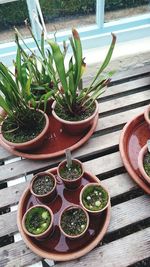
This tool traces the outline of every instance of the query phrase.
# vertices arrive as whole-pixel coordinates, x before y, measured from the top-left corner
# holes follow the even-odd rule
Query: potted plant
[[[15,38],[18,49],[20,49],[22,64],[25,70],[27,77],[31,79],[30,87],[29,89],[31,96],[30,102],[34,107],[34,102],[38,103],[38,107],[43,110],[48,114],[52,113],[51,112],[51,106],[53,102],[53,98],[52,95],[58,91],[58,81],[57,74],[53,65],[53,58],[50,50],[45,48],[44,32],[42,30],[41,37],[41,42],[39,43],[36,39],[32,31],[32,30],[27,21],[25,21],[26,26],[27,26],[36,47],[36,51],[31,50],[18,30],[15,28]],[[66,51],[66,47],[64,44],[64,54]],[[17,70],[16,62],[14,62],[15,68]],[[22,46],[19,40],[21,40],[23,45]],[[18,73],[16,70],[16,76]],[[20,78],[18,75],[18,79]]]
[[[89,224],[89,217],[86,211],[81,207],[77,205],[72,205],[74,206],[70,206],[64,209],[60,215],[59,222],[59,227],[61,232],[67,237],[71,239],[74,239],[82,237],[86,232],[88,228]]]
[[[76,159],[71,159],[71,153],[69,149],[67,149],[66,152],[66,160],[64,160],[58,165],[57,172],[58,177],[60,178],[68,189],[74,189],[80,186],[82,177],[83,177],[84,171],[83,165],[82,162]]]
[[[149,148],[150,144],[150,140],[147,141],[147,142],[140,151],[138,157],[138,165],[140,172],[144,178],[149,184],[150,182],[150,146]]]
[[[85,210],[92,214],[99,214],[107,208],[110,203],[110,197],[108,191],[101,185],[97,183],[89,183],[83,187],[80,193],[80,203]]]
[[[53,200],[56,196],[56,181],[55,177],[52,173],[48,172],[40,172],[35,175],[31,181],[30,186],[30,190],[32,195],[33,195],[41,201],[45,202],[49,202]]]
[[[29,150],[34,149],[41,145],[43,141],[47,136],[49,125],[49,120],[47,115],[43,111],[39,110],[35,107],[31,109],[28,104],[29,97],[28,93],[28,89],[30,86],[30,77],[28,80],[24,74],[22,67],[21,69],[20,60],[20,52],[18,49],[17,54],[18,63],[17,61],[17,68],[18,74],[21,78],[20,77],[21,83],[17,78],[14,80],[13,74],[9,71],[7,67],[0,63],[0,107],[6,112],[5,116],[0,115],[1,123],[2,121],[1,130],[1,137],[4,142],[8,145],[13,147],[16,149],[24,151],[25,150]]]
[[[104,89],[110,81],[110,77],[115,73],[111,71],[105,74],[101,75],[109,63],[113,52],[116,40],[116,36],[112,33],[112,41],[108,52],[104,61],[100,67],[93,80],[89,86],[83,88],[82,79],[82,75],[84,71],[85,67],[84,59],[82,53],[82,47],[79,35],[77,31],[74,28],[72,31],[72,36],[70,39],[70,43],[73,51],[73,55],[69,61],[69,68],[65,70],[64,56],[59,46],[56,42],[52,41],[48,41],[52,49],[52,53],[59,78],[62,87],[59,91],[59,93],[54,95],[55,101],[52,106],[52,113],[55,118],[61,122],[65,130],[69,131],[70,134],[78,134],[86,130],[90,127],[98,113],[98,104],[96,100],[104,91]]]
[[[30,236],[40,240],[45,238],[51,234],[53,229],[53,214],[50,208],[44,205],[35,205],[27,210],[24,215],[22,221],[22,226],[25,233]]]

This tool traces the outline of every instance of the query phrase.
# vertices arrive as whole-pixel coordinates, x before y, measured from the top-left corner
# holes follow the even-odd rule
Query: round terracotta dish
[[[62,169],[66,168],[67,164],[67,161],[65,160],[61,162],[58,166],[57,171],[57,173],[59,177],[63,182],[67,188],[72,189],[74,189],[80,186],[82,177],[84,173],[84,170],[82,162],[76,159],[73,159],[72,162],[72,164],[74,164],[78,165],[81,169],[81,174],[75,179],[68,179],[64,177],[63,177],[61,173]]]
[[[53,200],[56,196],[56,180],[55,176],[51,173],[47,172],[39,172],[41,173],[37,173],[32,179],[30,184],[30,188],[31,194],[32,194],[42,202],[49,202]],[[39,179],[43,177],[44,177],[47,176],[53,183],[53,188],[49,191],[43,194],[42,194],[38,192],[35,193],[34,187],[35,183],[41,184]],[[44,185],[45,184],[41,185],[44,186]]]
[[[95,215],[97,215],[104,211],[110,204],[110,196],[108,191],[105,187],[100,184],[96,183],[90,183],[86,185],[82,188],[82,189],[80,193],[80,203],[83,208],[84,209],[89,213]],[[105,194],[106,192],[107,196],[107,202],[106,202],[104,207],[100,208],[98,208],[95,210],[90,209],[90,208],[85,206],[83,198],[86,193],[86,191],[90,189],[91,188],[92,190],[91,191],[92,195],[96,189],[93,190],[94,186],[95,188],[97,187]],[[98,203],[99,205],[101,204],[99,203]],[[90,187],[92,186],[93,188]],[[95,199],[95,196],[94,197]]]
[[[60,230],[66,237],[71,239],[75,239],[83,237],[83,236],[86,232],[89,226],[89,216],[88,214],[81,206],[77,205],[71,205],[64,209],[60,215],[59,220],[59,226]],[[66,213],[69,218],[68,213],[73,213],[75,210],[75,212],[79,211],[83,213],[86,218],[86,225],[84,229],[81,233],[75,234],[70,234],[65,231],[63,227],[62,220],[62,219],[65,215]],[[72,224],[73,224],[73,225],[78,223],[79,222],[79,218],[75,219],[75,221],[71,218],[76,216],[71,214],[70,218],[68,220],[67,218],[67,223],[64,223],[71,228]],[[82,230],[82,225],[79,226],[81,227],[80,229]],[[81,218],[81,215],[80,216]]]
[[[25,213],[22,220],[22,226],[23,230],[28,236],[33,237],[38,240],[41,240],[47,237],[52,233],[53,227],[53,214],[50,208],[44,205],[37,205],[30,207]],[[29,213],[30,213],[35,209],[39,209],[37,208],[42,208],[47,211],[48,211],[48,212],[50,216],[50,223],[47,229],[41,233],[37,234],[34,233],[34,234],[28,231],[25,225],[26,224],[26,220]],[[36,212],[37,214],[37,211]]]
[[[7,150],[11,153],[18,156],[30,159],[38,160],[51,158],[58,157],[65,154],[65,150],[68,148],[72,151],[83,145],[91,136],[93,133],[97,125],[98,119],[98,114],[94,121],[92,125],[88,130],[86,133],[80,135],[72,136],[64,131],[63,132],[62,125],[62,124],[57,121],[52,115],[49,115],[49,127],[47,135],[47,138],[43,141],[42,146],[41,146],[37,149],[33,151],[31,150],[26,152],[20,151],[12,147],[11,147],[4,142],[3,143],[1,132],[0,135],[0,144]]]
[[[98,107],[98,103],[95,99],[95,103],[96,107],[94,113],[88,118],[84,120],[78,121],[68,121],[61,118],[57,115],[55,111],[56,101],[53,102],[52,107],[52,113],[56,120],[58,120],[62,125],[64,130],[72,135],[77,135],[85,132],[90,128],[93,123],[95,118],[98,114],[99,106]]]
[[[30,237],[24,232],[21,224],[23,216],[27,209],[37,204],[37,200],[39,204],[39,200],[30,193],[29,187],[25,190],[19,202],[17,217],[17,221],[18,227],[24,241],[29,248],[34,252],[40,256],[44,258],[52,259],[58,261],[66,261],[78,258],[84,255],[90,251],[100,242],[107,230],[109,224],[110,218],[110,206],[99,215],[98,214],[95,221],[95,216],[91,215],[90,220],[89,226],[84,236],[79,239],[72,240],[66,237],[60,232],[59,225],[59,218],[62,211],[67,207],[71,205],[79,205],[79,197],[81,189],[87,184],[93,182],[100,183],[99,179],[95,176],[87,172],[85,172],[81,181],[81,185],[73,192],[64,187],[64,183],[57,183],[57,195],[55,199],[50,203],[48,203],[48,206],[52,211],[54,215],[53,233],[50,238],[48,238],[43,241],[39,241]],[[49,171],[57,176],[57,168]]]
[[[125,125],[121,134],[120,138],[119,147],[122,160],[130,176],[146,193],[150,194],[150,187],[148,183],[141,174],[138,167],[138,157],[139,153],[142,148],[147,142],[148,139],[150,139],[150,133],[148,125],[146,122],[144,118],[144,114],[143,113],[135,117]]]
[[[148,148],[147,144],[145,145],[144,145],[142,149],[140,151],[138,157],[138,166],[141,173],[145,180],[150,184],[150,178],[146,172],[144,168],[144,167],[143,163],[145,154],[148,152]]]
[[[3,143],[11,149],[14,150],[22,151],[20,153],[23,151],[31,151],[40,147],[42,144],[44,140],[47,136],[48,131],[49,127],[49,119],[47,115],[47,114],[40,110],[37,110],[40,112],[44,114],[45,119],[46,123],[44,128],[40,134],[38,136],[31,140],[23,143],[14,143],[9,141],[4,138],[3,134],[1,134],[1,139],[2,143]],[[0,127],[0,133],[2,128],[3,127]]]

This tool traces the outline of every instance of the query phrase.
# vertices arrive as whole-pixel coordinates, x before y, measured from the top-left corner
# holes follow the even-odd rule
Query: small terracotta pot
[[[144,112],[144,117],[146,121],[150,128],[150,105],[148,105]]]
[[[143,147],[140,151],[138,157],[138,167],[140,171],[140,172],[145,180],[150,184],[150,178],[147,174],[144,168],[143,163],[145,154],[148,152],[148,148],[147,144],[144,146]]]
[[[89,226],[89,216],[88,214],[81,206],[77,205],[71,205],[73,206],[69,206],[62,211],[59,218],[59,226],[60,230],[67,238],[72,239],[76,239],[82,237],[86,232]],[[86,227],[83,232],[77,235],[70,235],[65,232],[62,228],[61,223],[62,216],[66,211],[71,210],[73,209],[81,209],[84,213],[86,216],[87,221],[86,226]]]
[[[41,144],[42,146],[42,144],[44,140],[47,136],[49,127],[49,119],[48,117],[43,111],[39,110],[38,111],[44,114],[46,122],[44,129],[42,131],[38,136],[31,140],[23,143],[14,143],[9,141],[4,138],[3,133],[1,137],[1,138],[3,142],[7,144],[9,146],[14,148],[15,149],[22,151],[32,150],[38,148]]]
[[[90,214],[94,215],[98,215],[108,207],[110,203],[110,196],[108,190],[103,186],[97,183],[88,183],[90,184],[86,184],[82,189],[80,193],[80,203],[83,208]],[[88,187],[92,187],[91,186],[101,187],[104,191],[105,189],[106,194],[107,192],[108,198],[107,203],[102,209],[94,211],[89,209],[86,207],[85,206],[83,202],[83,194]]]
[[[31,194],[35,196],[37,198],[42,202],[49,202],[53,200],[56,196],[57,193],[56,188],[56,180],[55,176],[51,173],[47,172],[39,172],[41,173],[37,173],[32,179],[30,185],[30,190]],[[36,179],[40,177],[38,176],[46,176],[44,175],[51,177],[49,178],[53,179],[54,183],[53,189],[45,194],[41,195],[37,194],[33,191],[33,185]]]
[[[77,178],[73,180],[65,179],[61,176],[60,171],[62,169],[67,165],[67,161],[65,160],[63,161],[58,165],[57,172],[58,177],[60,178],[68,189],[74,189],[80,186],[82,177],[83,177],[84,172],[84,168],[82,162],[76,159],[71,160],[75,163],[76,163],[81,166],[82,171],[81,175]]]
[[[84,120],[78,121],[68,121],[63,119],[58,116],[55,112],[56,101],[54,101],[54,103],[52,105],[52,113],[56,120],[58,120],[62,125],[64,130],[72,135],[77,135],[87,131],[88,128],[90,128],[94,121],[94,120],[98,113],[98,103],[99,102],[95,101],[96,106],[95,111],[90,117]]]
[[[44,205],[37,205],[33,206],[26,211],[22,219],[22,226],[23,230],[28,236],[33,237],[38,240],[41,240],[47,237],[52,233],[53,229],[53,222],[54,218],[52,210],[48,207]],[[29,232],[26,228],[25,224],[25,220],[28,213],[30,211],[36,207],[41,207],[46,209],[49,213],[51,217],[51,221],[49,227],[45,230],[46,231],[40,234],[33,234]]]

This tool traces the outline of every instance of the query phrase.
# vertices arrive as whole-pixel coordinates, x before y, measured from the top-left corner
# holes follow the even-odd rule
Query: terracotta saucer
[[[90,215],[90,222],[89,227],[87,231],[84,236],[79,239],[73,240],[69,239],[63,235],[60,231],[58,226],[59,220],[59,216],[63,209],[71,204],[75,204],[79,205],[79,195],[81,190],[85,184],[92,182],[96,182],[100,183],[99,179],[87,172],[85,172],[82,181],[81,186],[75,190],[70,190],[65,188],[63,183],[60,181],[57,182],[57,190],[58,194],[56,198],[51,202],[47,204],[52,210],[54,214],[54,230],[53,234],[43,241],[39,241],[26,235],[23,230],[21,222],[23,216],[27,209],[37,204],[41,204],[42,203],[31,194],[29,188],[25,190],[20,200],[18,208],[17,221],[18,227],[24,241],[29,248],[34,252],[40,256],[44,258],[52,259],[58,261],[65,261],[75,259],[84,255],[90,251],[100,242],[107,230],[109,224],[110,218],[110,213],[111,207],[109,204],[108,208],[99,215],[96,216],[96,221],[94,215]],[[50,171],[55,175],[56,175],[56,168]],[[59,178],[56,176],[57,180]]]
[[[143,113],[135,117],[125,125],[121,134],[119,146],[120,151],[123,162],[128,172],[131,177],[146,193],[150,194],[150,186],[148,183],[141,174],[138,167],[138,155],[141,149],[146,143],[149,138],[150,140],[150,131],[146,122],[144,118],[144,114]]]
[[[44,140],[43,144],[37,149],[33,151],[23,152],[17,150],[9,146],[5,143],[3,141],[1,138],[1,133],[0,136],[0,145],[1,145],[7,150],[13,154],[21,157],[38,160],[57,157],[62,155],[65,154],[65,149],[68,148],[72,151],[76,149],[82,145],[90,138],[94,131],[97,125],[98,119],[98,114],[95,118],[93,125],[84,133],[75,136],[67,133],[62,129],[62,124],[55,119],[52,115],[49,115],[50,124],[49,129],[49,133],[48,138]]]

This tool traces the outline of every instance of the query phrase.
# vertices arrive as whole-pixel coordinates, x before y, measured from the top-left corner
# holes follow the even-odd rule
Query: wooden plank
[[[119,98],[113,99],[107,102],[103,102],[99,104],[99,112],[102,113],[109,111],[110,111],[124,107],[133,105],[141,102],[146,101],[150,99],[150,95],[148,90],[144,91],[130,95],[124,96]],[[122,89],[123,90],[125,90],[124,86]]]
[[[121,239],[112,242],[103,246],[97,248],[81,258],[73,261],[61,263],[56,264],[55,267],[76,267],[74,266],[83,267],[88,266],[93,267],[97,266],[106,267],[126,267],[144,259],[150,257],[150,249],[149,245],[150,235],[150,227],[146,229],[145,229],[133,234],[127,236]]]
[[[1,146],[0,147],[0,161],[7,159],[15,158],[17,156],[10,154],[10,152],[9,152]]]
[[[129,225],[133,223],[135,223],[141,220],[148,218],[150,213],[150,200],[148,196],[143,196],[136,198],[120,204],[113,207],[112,210],[112,216],[110,225],[108,231],[109,233],[117,230]],[[16,244],[20,245],[21,242],[19,242],[14,244],[15,250],[15,256],[16,254],[16,250],[18,249]],[[0,249],[0,257],[1,255],[2,250],[8,250],[4,248]],[[13,225],[14,229],[12,228],[10,229],[16,230],[16,224]],[[15,221],[14,218],[11,220],[11,217],[16,213],[11,213],[13,214],[10,218],[11,221]],[[13,250],[13,243],[10,250],[9,248],[9,252],[12,248]],[[22,257],[22,255],[17,255],[17,257]],[[3,223],[4,225],[6,222],[6,220],[4,220]],[[0,217],[4,218],[6,216],[4,215]],[[4,232],[3,228],[0,227],[0,230],[3,230]],[[14,264],[13,262],[10,263]],[[25,252],[24,255],[25,257]],[[139,211],[140,209],[140,213]],[[134,213],[134,217],[133,215]]]
[[[1,174],[0,177],[0,181],[13,179],[23,175],[32,173],[46,167],[50,168],[53,164],[57,165],[60,160],[65,157],[59,158],[48,160],[38,161],[28,160],[24,160],[1,166],[0,169]],[[119,141],[120,131],[102,136],[101,136],[94,138],[92,138],[85,143],[81,148],[76,151],[72,152],[73,157],[87,157],[88,154],[92,154],[109,148],[109,147],[117,145]]]

